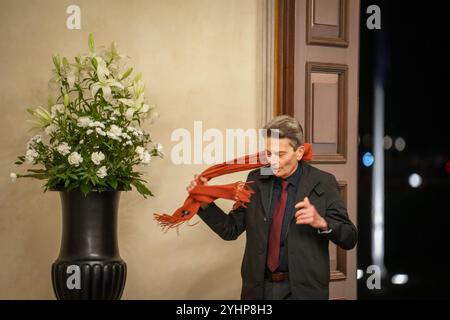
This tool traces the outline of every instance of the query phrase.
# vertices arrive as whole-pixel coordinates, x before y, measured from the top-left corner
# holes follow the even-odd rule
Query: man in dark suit
[[[273,175],[262,174],[261,168],[249,173],[247,181],[255,181],[250,186],[255,191],[247,208],[241,207],[226,214],[215,203],[203,204],[198,214],[212,230],[225,240],[235,240],[246,230],[246,245],[241,269],[242,281],[241,299],[264,299],[269,300],[292,299],[328,299],[330,274],[328,245],[330,241],[348,251],[357,244],[357,229],[349,219],[346,209],[341,199],[337,182],[334,176],[311,166],[302,160],[305,150],[303,144],[303,129],[296,119],[288,116],[278,116],[264,127],[267,131],[267,155]],[[188,187],[188,191],[196,185],[195,179]],[[205,184],[206,179],[200,177]]]

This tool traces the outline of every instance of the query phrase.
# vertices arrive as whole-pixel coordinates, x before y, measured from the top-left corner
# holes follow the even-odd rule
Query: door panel
[[[315,156],[312,164],[317,167],[335,175],[339,183],[342,198],[347,207],[351,219],[356,225],[357,175],[358,94],[359,23],[359,0],[275,0],[275,44],[274,115],[289,114],[297,118],[304,127],[306,141],[312,143]],[[345,251],[330,243],[330,299],[356,299],[356,249]]]

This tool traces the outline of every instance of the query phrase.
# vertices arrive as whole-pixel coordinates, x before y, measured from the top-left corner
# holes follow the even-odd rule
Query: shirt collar
[[[286,178],[286,182],[287,180],[291,186],[292,185],[297,188],[299,183],[300,177],[302,170],[302,161],[299,161],[298,164],[297,168],[290,176]],[[276,180],[278,184],[281,184],[281,178],[277,178]]]

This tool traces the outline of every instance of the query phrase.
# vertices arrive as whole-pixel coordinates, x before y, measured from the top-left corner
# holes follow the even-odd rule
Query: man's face
[[[304,146],[301,146],[296,150],[293,149],[288,138],[284,138],[278,139],[269,137],[266,142],[267,148],[266,147],[267,158],[270,164],[271,169],[277,177],[284,178],[288,177],[296,170],[298,163],[302,158],[304,153]]]

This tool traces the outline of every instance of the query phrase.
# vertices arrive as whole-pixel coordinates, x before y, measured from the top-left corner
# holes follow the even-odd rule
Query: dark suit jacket
[[[328,234],[318,234],[317,230],[308,225],[297,225],[294,218],[290,224],[288,231],[288,261],[292,298],[297,299],[328,299],[330,274],[328,245],[329,240],[346,250],[352,249],[357,244],[357,229],[349,219],[346,209],[341,199],[337,182],[334,176],[311,166],[301,160],[299,164],[303,166],[301,179],[298,189],[296,203],[302,201],[306,195],[319,213],[324,217],[332,231]],[[255,181],[249,186],[255,191],[246,209],[242,207],[227,214],[212,202],[205,210],[200,210],[198,214],[212,230],[225,240],[236,240],[245,230],[247,239],[241,270],[242,284],[241,299],[263,299],[267,249],[270,221],[268,217],[273,186],[273,175],[260,175],[261,170],[257,169],[249,173],[247,181]]]

